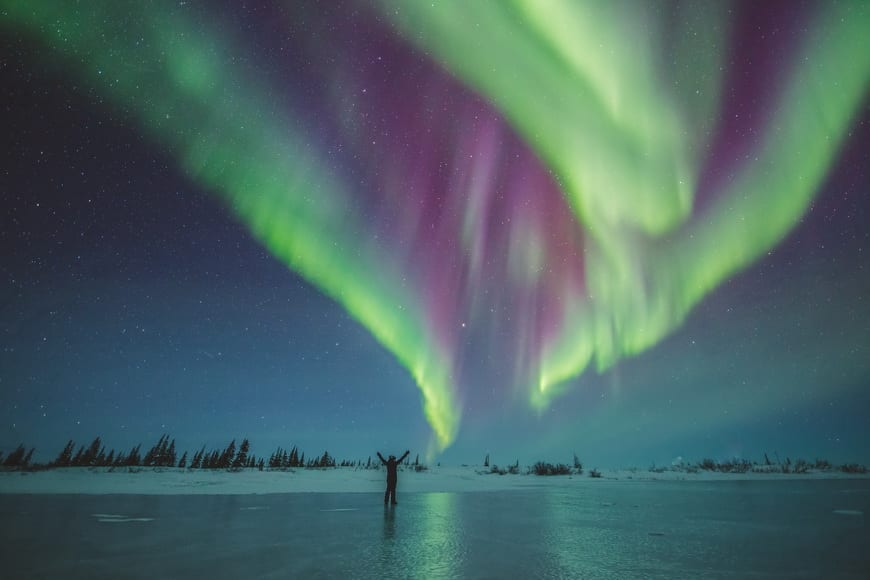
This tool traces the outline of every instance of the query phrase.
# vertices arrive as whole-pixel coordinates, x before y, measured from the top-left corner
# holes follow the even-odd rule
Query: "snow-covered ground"
[[[60,468],[34,472],[0,471],[0,493],[57,494],[129,494],[152,495],[183,494],[263,494],[267,493],[322,492],[365,493],[382,491],[385,483],[385,471],[348,468],[312,469],[298,469],[286,471],[269,471],[245,470],[233,473],[223,470],[195,470],[160,468],[119,468],[112,470],[104,468]],[[483,467],[433,467],[420,473],[408,468],[399,474],[399,492],[459,492],[498,491],[542,486],[553,487],[596,485],[609,481],[714,481],[765,480],[788,481],[808,479],[835,479],[870,478],[870,475],[845,474],[837,471],[812,472],[803,474],[755,473],[734,474],[702,471],[697,473],[670,470],[656,471],[634,469],[616,470],[601,470],[601,479],[589,477],[588,472],[567,476],[539,476],[528,474],[489,474]]]

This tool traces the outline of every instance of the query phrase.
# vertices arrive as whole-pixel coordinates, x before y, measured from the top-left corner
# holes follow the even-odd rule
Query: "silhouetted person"
[[[394,455],[390,455],[388,459],[385,459],[378,450],[377,455],[378,457],[387,468],[387,486],[384,498],[384,504],[387,504],[389,499],[393,505],[397,504],[396,497],[397,473],[397,466],[409,455],[410,451],[406,449],[406,452],[397,460]]]

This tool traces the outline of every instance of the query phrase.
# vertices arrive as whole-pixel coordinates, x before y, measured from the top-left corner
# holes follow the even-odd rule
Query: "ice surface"
[[[518,490],[483,492],[403,493],[400,486],[398,507],[384,507],[381,493],[305,493],[262,495],[0,495],[0,541],[4,578],[152,578],[156,577],[277,578],[866,578],[870,567],[870,535],[865,518],[870,506],[870,481],[864,480],[709,482],[621,481],[571,487],[545,485]]]

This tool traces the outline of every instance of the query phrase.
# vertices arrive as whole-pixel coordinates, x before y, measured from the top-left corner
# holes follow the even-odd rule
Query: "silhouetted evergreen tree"
[[[305,465],[305,455],[303,451],[300,456],[298,462],[298,466],[302,466]]]
[[[259,471],[263,471],[265,464],[264,458],[263,460],[262,457],[259,461],[257,466]]]
[[[250,448],[250,443],[246,437],[242,442],[236,455],[232,460],[231,467],[235,469],[239,469],[243,467],[247,466],[248,457],[248,453]]]
[[[142,465],[142,458],[140,454],[141,443],[132,448],[130,452],[127,456],[125,462],[125,466],[138,466]]]
[[[169,459],[169,447],[168,449],[169,438],[168,434],[165,434],[162,442],[160,445],[157,453],[156,462],[157,466],[167,466]]]
[[[54,461],[51,465],[59,467],[67,467],[71,465],[72,459],[72,453],[75,445],[73,440],[69,440],[67,444]]]
[[[158,465],[158,461],[164,441],[167,436],[163,434],[154,446],[148,450],[142,460],[142,465],[148,467]]]
[[[175,444],[175,439],[173,438],[170,443],[165,455],[164,460],[164,466],[169,467],[174,467],[176,463],[176,459],[177,455]]]
[[[94,440],[86,451],[85,451],[80,459],[80,465],[85,466],[91,466],[95,464],[101,448],[101,439],[98,435]]]
[[[335,467],[336,463],[335,458],[329,455],[328,451],[325,451],[323,455],[322,455],[317,463],[319,467]]]
[[[289,459],[289,467],[299,467],[299,455],[297,446],[294,445],[290,452]]]
[[[121,451],[120,451],[115,459],[114,464],[115,467],[118,467],[126,465],[126,462],[127,458],[125,452]]]
[[[31,463],[32,457],[35,451],[35,448],[31,448],[24,458],[22,464],[20,464],[24,467],[26,467]]]
[[[372,465],[372,459],[370,455],[368,458],[368,460],[366,465],[366,469],[371,469]]]
[[[113,448],[105,458],[103,465],[106,466],[112,466],[114,463],[114,459],[115,451]]]
[[[419,454],[416,454],[414,463],[413,464],[414,466],[418,466],[419,464]]]
[[[236,446],[234,438],[221,454],[219,458],[218,463],[215,467],[219,468],[224,469],[231,467],[236,451]]]
[[[24,445],[20,444],[13,452],[8,455],[3,463],[4,466],[9,467],[17,467],[21,465],[24,459],[26,451]]]
[[[85,454],[85,449],[83,445],[79,447],[79,448],[74,458],[72,459],[71,464],[73,466],[83,466],[82,459]]]
[[[490,465],[490,456],[487,452],[484,463],[484,467],[489,467]]]
[[[181,458],[178,463],[178,467],[180,468],[184,468],[186,467],[187,457],[187,453],[186,451],[182,454]]]
[[[191,468],[196,469],[202,468],[202,463],[205,453],[205,445],[199,452],[195,453],[190,466]]]

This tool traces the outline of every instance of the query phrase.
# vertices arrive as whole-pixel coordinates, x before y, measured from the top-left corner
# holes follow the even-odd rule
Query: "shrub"
[[[793,472],[797,474],[801,474],[806,473],[809,469],[809,463],[802,459],[797,459],[795,463],[794,462]]]
[[[532,472],[537,475],[547,476],[558,475],[567,475],[571,474],[571,468],[567,465],[561,463],[557,464],[552,464],[540,461],[535,463],[532,469]]]
[[[833,468],[832,464],[828,460],[824,459],[820,459],[816,458],[813,468],[817,470],[827,471]]]
[[[845,473],[858,474],[863,474],[867,473],[867,467],[865,466],[854,463],[850,464],[845,464],[840,467],[840,470]]]
[[[717,471],[717,466],[714,460],[710,458],[705,458],[699,463],[698,468],[709,471]]]
[[[573,458],[573,466],[575,470],[578,474],[582,474],[583,470],[583,466],[578,457],[576,453],[574,453]]]

